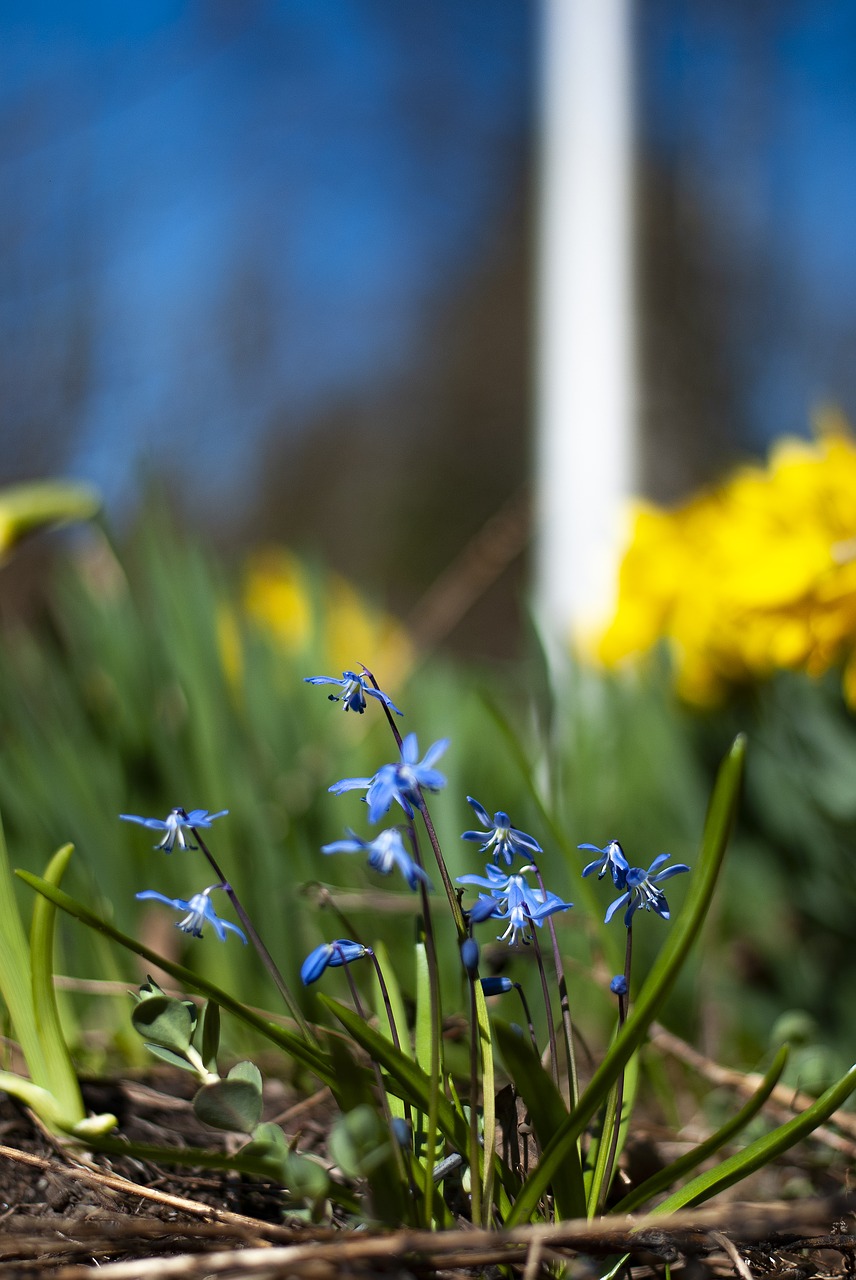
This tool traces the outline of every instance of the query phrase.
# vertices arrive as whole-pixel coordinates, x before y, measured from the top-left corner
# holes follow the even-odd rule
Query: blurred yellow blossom
[[[618,606],[613,620],[596,642],[597,655],[607,666],[615,666],[665,640],[674,658],[678,688],[688,700],[705,705],[718,701],[735,683],[764,678],[777,669],[802,669],[817,677],[836,663],[844,666],[844,689],[849,702],[856,706],[856,445],[839,416],[829,411],[819,417],[815,442],[784,438],[772,448],[767,466],[741,466],[720,485],[669,511],[640,503],[634,514],[631,540],[620,569]]]
[[[392,616],[370,606],[348,581],[336,574],[311,573],[300,559],[286,548],[266,548],[255,553],[250,559],[245,573],[243,603],[246,616],[286,653],[302,659],[309,657],[331,671],[350,669],[364,661],[388,683],[401,680],[413,661],[412,647],[403,626]]]

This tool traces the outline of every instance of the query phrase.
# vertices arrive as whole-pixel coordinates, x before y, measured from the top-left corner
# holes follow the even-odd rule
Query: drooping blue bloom
[[[189,841],[184,831],[193,827],[202,828],[209,828],[213,821],[228,814],[228,809],[211,814],[207,809],[195,809],[188,812],[181,808],[175,808],[164,820],[127,814],[119,814],[120,819],[137,823],[152,830],[160,830],[166,833],[163,839],[153,847],[171,853],[176,843],[182,849],[194,850],[198,847]]]
[[[466,937],[461,945],[460,951],[462,963],[465,970],[469,977],[474,978],[478,975],[479,955],[479,947],[477,941],[471,937]]]
[[[628,988],[626,977],[622,974],[618,974],[613,977],[610,982],[610,991],[617,996],[623,996],[627,994]]]
[[[618,841],[612,840],[603,848],[587,843],[578,845],[579,849],[590,850],[598,853],[600,857],[589,863],[582,871],[583,879],[596,870],[598,874],[598,879],[602,879],[608,870],[611,875],[615,887],[621,889],[625,887],[625,879],[629,864]]]
[[[653,910],[665,920],[670,918],[668,903],[662,891],[655,887],[659,883],[679,873],[687,872],[691,869],[685,864],[676,864],[661,871],[658,871],[671,855],[662,853],[652,863],[646,872],[643,868],[629,868],[625,874],[624,886],[626,891],[610,905],[606,913],[605,922],[609,922],[617,911],[623,906],[627,907],[624,917],[624,923],[629,929],[634,914],[638,909]]]
[[[508,814],[503,811],[497,811],[492,820],[481,804],[472,797],[467,796],[468,803],[473,807],[477,817],[486,829],[482,831],[468,831],[463,833],[462,839],[481,842],[481,852],[491,852],[496,863],[503,856],[507,865],[511,865],[515,853],[529,860],[531,854],[544,852],[532,836],[511,826]]]
[[[366,708],[366,695],[378,700],[385,706],[400,716],[404,714],[393,703],[388,695],[373,687],[366,675],[350,671],[344,671],[341,679],[323,676],[315,677],[305,677],[303,681],[315,685],[337,685],[344,691],[340,695],[328,694],[329,701],[342,701],[344,711],[352,710],[362,715]]]
[[[405,847],[400,831],[396,827],[382,830],[374,840],[365,841],[348,828],[348,838],[323,846],[322,850],[323,854],[368,852],[369,866],[387,876],[397,867],[405,877],[411,890],[416,890],[420,881],[430,886],[430,881],[426,873],[412,858]]]
[[[524,878],[523,873],[533,869],[525,866],[519,874],[506,875],[494,864],[487,864],[485,877],[470,875],[458,877],[458,883],[475,884],[488,889],[490,894],[480,896],[470,913],[470,919],[475,922],[489,918],[505,919],[509,921],[508,927],[499,940],[508,939],[510,946],[520,941],[527,944],[530,939],[529,925],[542,926],[545,919],[556,912],[570,909],[574,904],[565,901],[549,891],[531,887]],[[488,911],[488,905],[492,902],[494,907]]]
[[[497,975],[480,978],[481,985],[485,996],[492,996],[505,993],[511,990],[514,984],[511,979],[505,976]]]
[[[152,899],[160,901],[178,911],[187,913],[184,919],[176,923],[176,927],[194,937],[201,937],[204,923],[211,923],[220,941],[225,941],[227,929],[237,934],[246,946],[247,940],[243,931],[237,926],[219,917],[210,901],[210,895],[212,890],[221,886],[211,886],[189,899],[171,898],[156,891],[150,890],[138,892],[135,896],[140,900]]]
[[[436,742],[430,747],[422,761],[418,761],[419,751],[416,735],[412,733],[406,736],[402,743],[400,763],[383,765],[373,777],[346,779],[332,785],[328,790],[337,795],[354,789],[365,789],[370,821],[377,822],[388,811],[395,800],[410,819],[414,816],[414,807],[420,807],[420,790],[439,791],[445,784],[446,778],[432,767],[449,745],[447,738]]]
[[[345,939],[340,939],[330,943],[324,943],[315,948],[306,958],[301,967],[300,974],[303,985],[308,985],[317,980],[328,967],[339,967],[370,954],[370,949],[359,943]]]

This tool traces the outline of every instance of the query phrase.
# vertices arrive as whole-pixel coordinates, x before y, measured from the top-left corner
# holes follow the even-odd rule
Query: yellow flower
[[[246,571],[243,598],[245,616],[285,653],[304,661],[309,659],[329,670],[351,669],[364,661],[381,675],[387,684],[401,680],[412,663],[412,647],[403,626],[391,616],[371,607],[349,582],[338,575],[312,575],[294,553],[284,548],[267,548],[252,555]]]
[[[822,434],[813,442],[784,439],[773,447],[767,466],[739,467],[724,483],[669,511],[643,505],[637,509],[632,538],[620,571],[617,612],[596,646],[599,658],[612,667],[665,641],[674,656],[678,689],[691,701],[707,704],[722,697],[733,684],[766,677],[777,669],[801,669],[818,676],[835,664],[845,665],[845,694],[852,701],[856,692],[856,443],[829,414],[821,422]]]

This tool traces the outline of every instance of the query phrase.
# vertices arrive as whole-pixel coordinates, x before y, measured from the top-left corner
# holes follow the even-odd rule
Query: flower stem
[[[531,1043],[536,1056],[540,1057],[540,1053],[531,1013],[526,995],[522,986],[519,982],[514,982],[513,985],[517,992],[522,1003],[526,1020]]]
[[[426,1125],[424,1157],[425,1161],[425,1200],[426,1228],[431,1229],[433,1209],[433,1181],[438,1125],[441,1064],[442,1012],[439,985],[439,973],[436,944],[428,892],[425,882],[420,880],[419,885],[422,909],[426,959],[429,983],[430,1019],[431,1027],[429,1074],[429,1101]],[[416,864],[422,868],[422,859],[415,828],[411,822],[408,831]]]
[[[566,979],[553,917],[549,916],[547,921],[549,930],[559,992],[564,1044],[568,1075],[568,1101],[569,1111],[573,1109],[578,1095],[578,1081],[572,1024]],[[535,866],[534,870],[540,889],[546,900],[546,888],[539,868]]]
[[[614,1120],[609,1152],[600,1191],[600,1202],[598,1208],[602,1212],[607,1198],[615,1161],[621,1127],[625,1073],[623,1068],[615,1085]],[[618,996],[619,1015],[618,1020],[618,1031],[620,1031],[626,1019],[628,1011],[632,954],[632,921],[627,927],[624,974],[626,990]]]
[[[236,893],[201,836],[197,828],[190,827],[198,843],[201,850],[220,881],[220,887],[226,892],[245,931],[260,957],[291,1015],[305,1038],[315,1045],[317,1041],[301,1012],[297,1002],[270,953],[261,938]]]
[[[551,1061],[551,1069],[555,1085],[559,1088],[559,1076],[557,1054],[557,1043],[549,990],[543,960],[543,956],[534,926],[532,930],[533,936],[533,944],[538,966],[546,1012]]]
[[[461,908],[450,877],[434,827],[421,788],[417,791],[419,796],[418,805],[435,857],[439,873],[448,899],[458,936],[459,942],[465,938],[467,932]],[[383,703],[384,712],[400,753],[403,746],[403,740],[389,708]],[[373,674],[364,664],[360,664],[365,675],[371,682],[375,690],[380,688]]]
[[[471,1220],[474,1227],[481,1225],[482,1218],[479,1133],[479,1085],[481,1060],[480,1029],[478,1019],[476,1001],[476,983],[479,977],[470,975],[468,980],[470,1000],[470,1074],[469,1155],[471,1206]]]

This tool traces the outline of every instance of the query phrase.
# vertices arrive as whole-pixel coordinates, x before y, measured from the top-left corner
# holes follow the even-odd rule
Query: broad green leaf
[[[254,1062],[248,1061],[241,1061],[232,1066],[227,1075],[227,1079],[247,1081],[254,1086],[260,1097],[262,1094],[263,1082],[260,1070]]]
[[[167,996],[153,996],[140,1001],[133,1009],[131,1016],[134,1027],[145,1040],[180,1055],[185,1055],[191,1044],[196,1018],[186,1002]]]
[[[230,1072],[229,1077],[203,1085],[194,1097],[193,1108],[196,1115],[204,1123],[214,1128],[251,1134],[259,1124],[262,1112],[261,1080],[248,1079],[235,1076]]]
[[[328,1145],[331,1157],[348,1178],[366,1177],[388,1158],[390,1151],[390,1135],[373,1106],[363,1103],[339,1117],[331,1128]]]
[[[784,1044],[779,1051],[758,1087],[740,1110],[708,1138],[695,1146],[690,1151],[638,1186],[615,1206],[614,1213],[630,1213],[689,1173],[740,1133],[759,1111],[771,1094],[783,1071],[788,1057],[788,1046]]]
[[[830,1117],[837,1110],[856,1088],[856,1065],[854,1065],[839,1082],[828,1090],[809,1108],[770,1133],[756,1140],[714,1169],[700,1175],[653,1210],[655,1214],[667,1214],[685,1206],[699,1204],[747,1177],[752,1173],[768,1164],[805,1137]]]
[[[736,810],[745,752],[745,740],[739,735],[720,767],[707,815],[699,862],[694,870],[691,890],[679,918],[675,921],[627,1020],[576,1106],[543,1152],[538,1166],[528,1177],[515,1203],[507,1225],[528,1221],[548,1186],[593,1117],[606,1101],[609,1091],[630,1058],[643,1041],[649,1027],[668,996],[705,920],[721,868]]]
[[[220,1033],[220,1007],[215,1000],[209,999],[199,1012],[196,1030],[194,1034],[194,1044],[207,1071],[216,1074],[217,1055],[219,1047]]]
[[[494,1033],[504,1062],[518,1092],[526,1104],[535,1134],[542,1149],[547,1146],[552,1137],[567,1119],[568,1112],[563,1099],[552,1078],[544,1069],[531,1046],[508,1024],[497,1021],[494,1025]],[[551,1187],[561,1219],[586,1217],[586,1202],[578,1150],[575,1143],[567,1160],[558,1168]]]
[[[172,1050],[151,1042],[144,1041],[145,1048],[156,1057],[174,1066],[198,1076],[197,1068],[182,1055]]]

